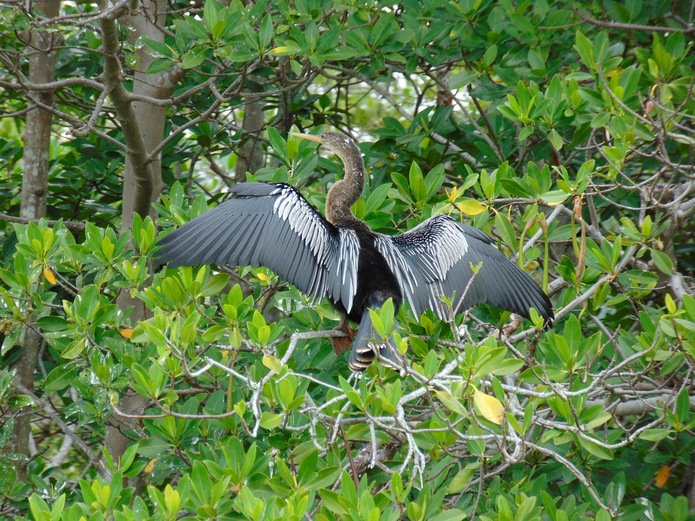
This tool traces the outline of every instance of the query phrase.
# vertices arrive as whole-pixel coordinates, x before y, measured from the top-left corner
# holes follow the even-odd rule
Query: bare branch
[[[684,27],[664,27],[649,25],[644,25],[598,20],[593,18],[578,9],[574,9],[574,11],[583,21],[599,27],[627,30],[628,31],[641,31],[650,33],[655,32],[665,33],[682,32],[691,35],[695,35],[695,28],[690,24]]]

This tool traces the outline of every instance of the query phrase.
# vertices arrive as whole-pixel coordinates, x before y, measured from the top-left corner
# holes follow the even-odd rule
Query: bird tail
[[[377,356],[391,365],[400,365],[401,361],[395,341],[392,334],[387,341],[379,340],[374,330],[370,314],[369,309],[365,309],[356,335],[354,339],[348,365],[352,371],[360,372],[366,370],[372,363]]]

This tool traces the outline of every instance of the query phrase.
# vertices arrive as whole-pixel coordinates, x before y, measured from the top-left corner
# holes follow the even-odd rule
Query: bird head
[[[354,141],[348,136],[342,133],[330,132],[324,132],[320,136],[301,133],[290,133],[291,135],[310,140],[320,143],[340,157],[345,157],[346,154],[358,150]]]

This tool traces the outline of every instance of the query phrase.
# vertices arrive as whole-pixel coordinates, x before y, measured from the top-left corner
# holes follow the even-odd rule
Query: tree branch
[[[573,9],[576,15],[580,17],[583,21],[599,27],[632,31],[641,31],[650,33],[655,32],[665,33],[682,32],[689,35],[695,35],[695,28],[691,24],[685,27],[665,27],[649,25],[645,25],[625,23],[609,21],[604,21],[595,19],[577,9]]]
[[[153,176],[149,158],[130,97],[122,83],[122,72],[119,59],[120,45],[116,24],[114,20],[115,16],[126,14],[123,10],[110,12],[110,16],[101,18],[100,23],[103,41],[102,46],[105,53],[104,70],[104,80],[125,138],[127,159],[130,163],[133,169],[137,186],[136,197],[133,207],[134,212],[144,218],[150,213],[151,199],[154,188]],[[105,0],[101,0],[99,4],[102,9],[106,10]]]

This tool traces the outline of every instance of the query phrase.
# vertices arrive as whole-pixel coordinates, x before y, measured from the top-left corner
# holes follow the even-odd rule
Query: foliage
[[[61,221],[6,225],[2,232],[0,328],[4,334],[0,380],[0,486],[3,514],[43,520],[240,519],[687,519],[695,446],[695,300],[692,296],[695,170],[692,21],[664,2],[403,2],[396,7],[315,0],[221,4],[210,0],[203,3],[171,2],[164,42],[122,34],[124,82],[131,89],[140,47],[155,57],[147,73],[182,73],[169,106],[168,129],[160,146],[165,190],[154,219],[136,217],[131,231],[117,232],[123,135],[97,84],[103,64],[97,7],[66,4],[64,18],[46,24],[17,5],[3,8],[0,85],[11,93],[0,102],[5,116],[0,132],[1,187],[4,213],[17,213],[23,112],[31,103],[24,72],[28,53],[20,32],[41,23],[66,38],[58,59],[56,132],[51,153],[50,218],[87,221],[83,231],[74,234]],[[235,149],[253,136],[242,129],[245,104],[256,96],[265,102],[267,165],[247,178],[295,184],[321,210],[328,185],[342,174],[335,157],[320,157],[316,145],[286,136],[292,125],[307,130],[335,127],[358,134],[371,175],[364,199],[354,206],[355,214],[381,233],[407,229],[436,213],[448,213],[493,234],[500,247],[549,289],[559,319],[544,332],[538,322],[509,325],[509,313],[485,307],[441,321],[429,312],[415,318],[406,308],[396,316],[407,361],[400,373],[376,364],[357,379],[326,342],[338,317],[327,303],[314,304],[265,268],[154,268],[157,237],[206,210],[208,198],[232,181],[224,173],[236,165]],[[37,449],[26,484],[13,475],[12,417],[25,412],[38,413],[33,434]],[[28,390],[13,380],[12,367],[21,356],[24,332],[37,329],[46,343],[37,369],[38,387]],[[132,443],[117,462],[104,448],[105,425],[114,414],[130,419]],[[123,291],[150,310],[150,318],[136,322],[116,301]],[[128,393],[149,399],[146,411],[125,411],[119,406]],[[395,326],[386,308],[373,321],[384,336]],[[497,403],[504,404],[504,423],[493,422]]]

